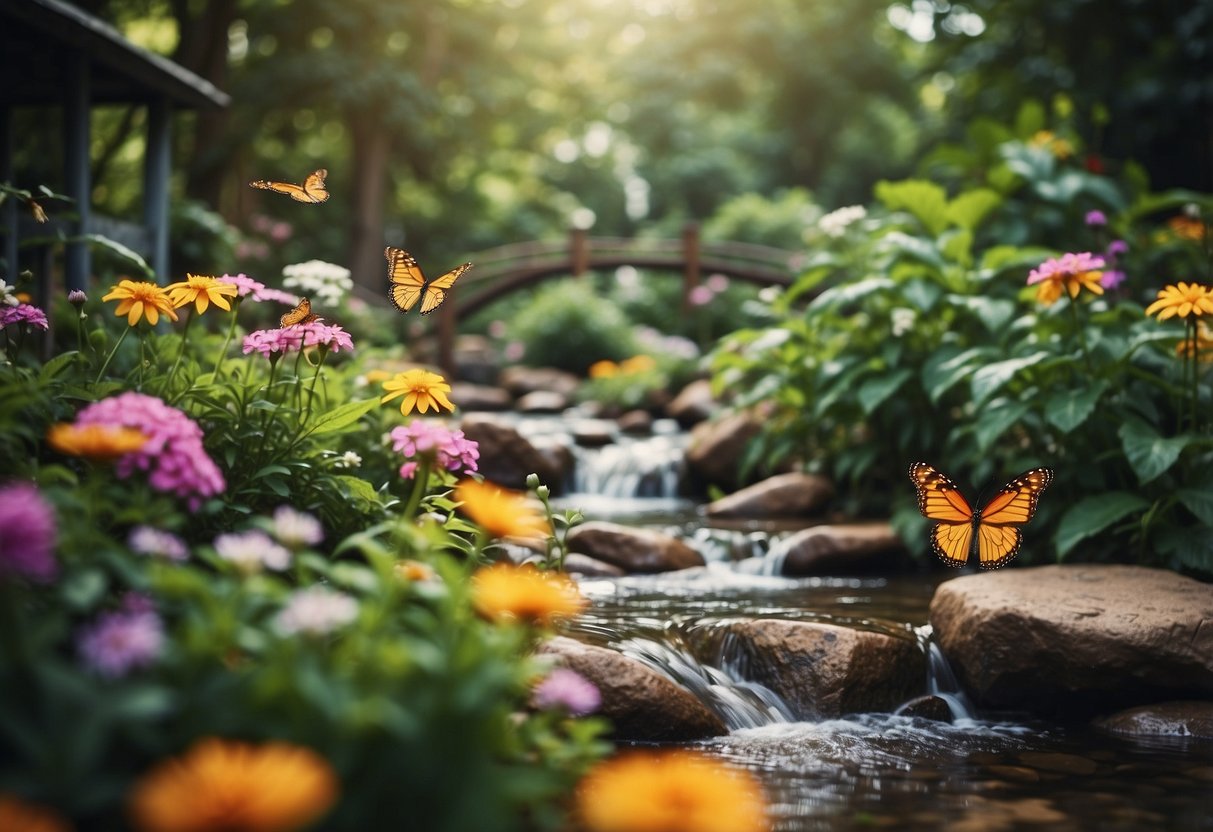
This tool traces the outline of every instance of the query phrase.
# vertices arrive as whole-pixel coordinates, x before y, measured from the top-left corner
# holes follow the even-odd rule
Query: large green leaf
[[[1123,424],[1118,432],[1122,442],[1122,447],[1140,483],[1145,484],[1158,477],[1173,465],[1185,447],[1193,441],[1193,437],[1182,435],[1177,437],[1165,438],[1159,435],[1151,426],[1140,420],[1134,419]]]
[[[891,210],[905,210],[918,219],[932,236],[936,236],[946,228],[948,223],[946,192],[939,184],[925,180],[916,180],[911,179],[897,182],[881,181],[876,184],[875,195]]]
[[[971,388],[974,402],[979,405],[1007,384],[1021,371],[1050,357],[1050,352],[1038,351],[1030,355],[996,362],[983,366],[974,373],[971,382]]]
[[[813,309],[856,302],[864,299],[871,294],[880,291],[891,288],[895,285],[892,281],[884,277],[870,277],[862,280],[829,289],[821,293],[809,306]]]
[[[997,407],[993,407],[982,411],[973,431],[980,453],[985,454],[1004,433],[1021,419],[1029,410],[1028,404],[1024,402],[1009,402]]]
[[[1213,527],[1213,467],[1202,467],[1182,487],[1176,490],[1176,496],[1192,513],[1206,525]]]
[[[986,354],[986,349],[975,347],[958,353],[954,348],[937,350],[926,361],[923,371],[923,385],[933,403],[937,403],[955,384],[967,378],[979,368],[982,357]]]
[[[970,296],[950,295],[948,299],[953,305],[964,307],[976,314],[988,331],[1000,336],[1017,310],[1016,302],[1006,299],[992,298],[984,295]]]
[[[1002,197],[994,190],[983,188],[979,188],[959,194],[947,205],[946,214],[948,220],[953,224],[970,231],[976,229],[990,212],[1002,202]]]
[[[1084,423],[1093,411],[1100,398],[1107,389],[1107,382],[1101,381],[1076,393],[1058,392],[1050,396],[1046,404],[1045,416],[1047,420],[1064,434],[1068,434]]]
[[[865,380],[858,389],[857,396],[865,415],[869,415],[873,412],[908,380],[912,375],[912,370],[904,368],[891,373],[887,373]]]
[[[332,433],[344,430],[350,427],[355,423],[365,414],[369,412],[379,403],[378,399],[373,398],[369,399],[352,401],[320,416],[308,433],[318,435]]]
[[[1088,496],[1079,501],[1069,508],[1061,519],[1055,538],[1058,556],[1063,557],[1080,541],[1104,530],[1135,512],[1141,511],[1149,506],[1149,502],[1138,495],[1127,492],[1117,491]]]

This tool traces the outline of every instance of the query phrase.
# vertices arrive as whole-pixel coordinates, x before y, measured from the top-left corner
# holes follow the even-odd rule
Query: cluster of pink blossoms
[[[20,302],[17,306],[0,305],[0,330],[14,323],[26,323],[47,330],[49,326],[47,317],[44,311],[33,305]]]
[[[158,398],[135,392],[129,392],[89,405],[77,414],[77,425],[98,424],[134,428],[151,437],[141,450],[120,457],[116,463],[116,473],[123,479],[136,470],[150,471],[149,482],[154,489],[184,498],[191,509],[196,511],[203,498],[221,493],[226,486],[221,472],[205,451],[202,444],[203,432],[198,425],[181,411],[171,407]]]
[[[402,466],[399,472],[403,478],[412,479],[420,462],[417,457],[430,456],[439,467],[450,471],[472,473],[476,471],[479,454],[478,443],[465,437],[461,430],[451,430],[441,425],[416,418],[406,426],[397,427],[391,431],[390,436],[394,450],[411,459]]]
[[[133,669],[150,665],[161,653],[165,639],[163,624],[150,599],[137,593],[128,593],[124,599],[121,609],[103,614],[79,633],[78,650],[86,665],[102,676],[116,678],[124,676]]]
[[[319,320],[308,323],[268,330],[257,330],[246,336],[243,342],[243,353],[259,352],[267,359],[274,355],[280,356],[289,352],[296,352],[307,347],[323,346],[335,353],[342,349],[353,350],[354,346],[351,336],[338,325],[328,325]]]
[[[267,287],[262,283],[242,273],[235,275],[225,274],[217,279],[222,282],[231,284],[236,286],[238,290],[238,297],[243,298],[250,296],[254,302],[268,301],[275,301],[294,306],[299,302],[299,296],[278,289]]]
[[[1045,261],[1037,268],[1032,270],[1027,281],[1027,285],[1033,285],[1046,280],[1064,278],[1089,272],[1101,271],[1106,266],[1103,258],[1088,252],[1064,253],[1060,258],[1051,258]]]
[[[54,512],[50,504],[33,483],[16,482],[0,488],[0,579],[15,576],[44,583],[55,579],[59,568],[54,556],[57,530]]]

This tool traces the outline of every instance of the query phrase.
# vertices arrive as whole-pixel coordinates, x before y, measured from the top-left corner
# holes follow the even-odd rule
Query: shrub
[[[634,354],[635,346],[629,322],[618,306],[595,292],[588,280],[569,279],[536,291],[533,301],[514,318],[510,325],[510,337],[521,342],[525,348],[523,361],[534,366],[550,366],[582,374],[595,362],[601,360],[620,360]]]

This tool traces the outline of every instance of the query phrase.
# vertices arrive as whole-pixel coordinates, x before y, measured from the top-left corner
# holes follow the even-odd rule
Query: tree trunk
[[[383,294],[385,284],[386,264],[383,255],[385,243],[383,236],[385,189],[390,147],[390,135],[380,119],[373,114],[361,114],[351,119],[353,177],[348,186],[353,198],[351,214],[349,264],[355,284],[375,295]]]

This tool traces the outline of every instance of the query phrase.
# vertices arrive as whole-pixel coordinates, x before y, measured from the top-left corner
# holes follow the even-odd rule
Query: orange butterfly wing
[[[303,297],[298,304],[289,312],[281,316],[280,321],[280,327],[283,328],[296,325],[309,323],[318,320],[319,316],[311,312],[311,307],[309,298]]]
[[[446,273],[441,276],[430,281],[426,287],[420,311],[423,315],[428,314],[438,307],[445,300],[447,292],[459,277],[465,272],[472,267],[472,263],[464,263],[455,269]]]
[[[420,314],[428,314],[438,307],[445,299],[447,292],[459,277],[471,267],[472,263],[466,263],[432,280],[427,281],[421,269],[409,252],[390,246],[385,249],[385,257],[389,263],[389,300],[402,312],[408,312],[421,299]]]
[[[972,546],[974,513],[970,505],[950,479],[926,463],[916,462],[909,468],[909,476],[916,487],[920,512],[929,519],[939,521],[932,530],[931,536],[933,552],[947,565],[960,568],[967,564]]]
[[[1022,535],[1017,527],[1028,522],[1034,515],[1040,495],[1053,479],[1053,472],[1046,468],[1036,468],[1021,474],[1001,489],[986,505],[981,512],[978,539],[979,566],[986,569],[996,568],[1007,563],[1017,555],[1022,543]]]
[[[325,184],[327,169],[319,169],[308,176],[302,186],[283,182],[260,180],[250,182],[251,187],[289,195],[295,201],[314,204],[326,202],[330,196]]]

